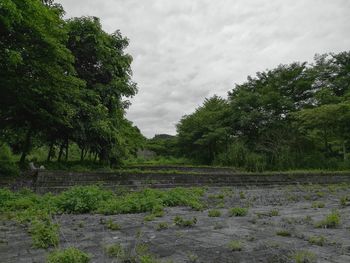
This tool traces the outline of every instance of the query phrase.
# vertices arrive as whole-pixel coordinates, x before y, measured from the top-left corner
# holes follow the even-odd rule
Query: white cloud
[[[247,75],[253,75],[258,71],[274,67],[281,63],[289,63],[295,61],[311,61],[315,53],[338,52],[350,49],[350,1],[346,0],[228,0],[142,0],[84,0],[58,0],[67,12],[67,17],[89,15],[100,17],[104,29],[110,33],[119,28],[122,33],[130,39],[130,45],[127,51],[134,57],[133,65],[134,79],[138,84],[139,92],[132,100],[132,105],[128,111],[127,117],[135,123],[146,136],[150,137],[157,133],[166,133],[175,134],[175,125],[182,115],[190,113],[203,102],[204,98],[216,94],[225,96],[228,90],[233,88],[234,83],[240,83],[246,79]]]

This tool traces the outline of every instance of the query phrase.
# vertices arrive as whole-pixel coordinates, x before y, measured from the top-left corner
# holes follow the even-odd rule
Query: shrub
[[[243,247],[243,245],[240,241],[236,240],[231,241],[228,245],[229,249],[232,251],[241,251]]]
[[[49,254],[48,258],[47,263],[88,263],[90,260],[90,256],[87,254],[75,248],[71,247],[64,250],[58,250],[53,252]]]
[[[229,211],[229,216],[246,216],[248,212],[248,209],[247,208],[237,207],[233,207],[235,208],[231,208]]]
[[[97,186],[75,186],[64,192],[59,195],[57,200],[57,204],[58,208],[64,212],[73,213],[87,213],[91,212],[95,210],[99,207],[101,202],[112,198],[114,194],[110,191],[104,190]]]
[[[326,216],[326,218],[316,223],[315,226],[318,228],[333,228],[337,227],[340,223],[340,216],[339,212],[335,211],[333,211],[333,212]]]
[[[217,210],[213,209],[215,210],[211,210],[208,212],[208,216],[211,217],[220,217],[221,216],[221,212],[218,210]]]
[[[59,242],[58,226],[57,224],[53,224],[51,221],[47,220],[43,221],[35,220],[34,222],[33,220],[31,227],[29,231],[31,235],[33,243],[33,246],[37,248],[47,248],[51,246],[57,246]]]
[[[15,176],[19,175],[19,168],[15,161],[15,159],[9,146],[8,145],[1,142],[0,143],[0,177],[1,175],[8,176]]]

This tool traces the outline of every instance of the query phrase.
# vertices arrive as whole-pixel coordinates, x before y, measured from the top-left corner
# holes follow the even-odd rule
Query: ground
[[[158,262],[346,262],[350,262],[350,207],[346,196],[350,196],[350,185],[341,185],[305,185],[262,187],[240,187],[208,188],[203,199],[206,209],[202,211],[196,211],[187,207],[176,207],[166,208],[163,216],[147,219],[148,213],[112,215],[89,214],[75,215],[68,214],[58,215],[54,219],[60,226],[60,248],[74,246],[91,255],[91,262],[132,262],[113,257],[105,249],[112,245],[122,246],[125,255],[138,254],[140,250],[147,251]],[[0,261],[9,263],[32,262],[45,262],[50,250],[32,248],[32,241],[24,226],[2,219],[0,230]],[[323,220],[331,213],[340,215],[340,225],[316,227],[317,223]],[[174,223],[175,216],[181,216],[184,220],[196,218],[194,226],[179,226]],[[246,216],[229,216],[232,207],[243,207],[248,208]],[[310,261],[296,261],[306,256]],[[208,216],[209,211],[215,216]]]

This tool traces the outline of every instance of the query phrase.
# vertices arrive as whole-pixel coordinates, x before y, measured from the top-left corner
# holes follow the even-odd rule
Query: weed
[[[235,208],[231,208],[229,211],[229,216],[246,216],[248,212],[248,209],[247,208],[237,207],[233,207]]]
[[[124,259],[126,255],[124,248],[119,244],[118,243],[116,244],[110,245],[105,248],[105,250],[106,254],[110,257],[122,259]]]
[[[231,251],[241,251],[243,248],[243,244],[238,240],[235,240],[231,241],[228,245],[228,246]]]
[[[348,201],[350,201],[350,197],[344,196],[343,195],[340,199],[340,205],[344,207],[348,205]]]
[[[246,197],[245,193],[242,191],[241,192],[240,190],[239,195],[241,199],[245,199]]]
[[[309,251],[305,251],[301,250],[303,251],[298,251],[293,254],[292,258],[294,259],[295,263],[312,263],[317,262],[317,258],[315,254],[313,252]]]
[[[218,210],[214,210],[216,209],[212,210],[209,210],[208,215],[210,217],[220,217],[221,216],[221,212]]]
[[[168,223],[164,222],[160,222],[160,224],[159,222],[156,229],[158,230],[158,231],[166,229],[170,228],[169,227]]]
[[[176,225],[186,227],[190,227],[194,226],[197,222],[197,218],[195,217],[191,218],[193,219],[188,219],[186,220],[179,216],[176,216],[174,219],[175,226]]]
[[[325,207],[325,203],[324,202],[316,201],[312,203],[312,208],[324,208]]]
[[[106,226],[107,228],[114,231],[116,230],[120,230],[121,228],[119,224],[112,221],[114,220],[110,219],[108,221],[107,219]]]
[[[59,242],[58,225],[53,223],[49,220],[42,221],[36,220],[34,221],[33,221],[29,230],[29,232],[31,235],[33,243],[34,248],[47,248],[53,246],[57,246]]]
[[[197,262],[198,258],[199,258],[198,255],[189,253],[187,256],[188,258],[188,262],[193,263]]]
[[[288,230],[282,229],[280,231],[279,229],[276,233],[276,235],[286,237],[290,237],[291,235],[291,234]]]
[[[312,244],[320,246],[323,246],[326,242],[326,238],[323,236],[312,236],[310,237],[309,237],[308,241],[311,245]]]
[[[336,228],[340,223],[340,215],[338,211],[333,211],[333,212],[326,216],[326,218],[320,221],[315,224],[315,227],[320,228]]]
[[[279,210],[277,209],[273,209],[269,211],[269,214],[272,218],[274,216],[278,216],[279,214]]]
[[[90,256],[87,254],[75,248],[71,247],[64,250],[58,250],[53,252],[49,254],[47,261],[47,263],[88,263],[90,260]]]

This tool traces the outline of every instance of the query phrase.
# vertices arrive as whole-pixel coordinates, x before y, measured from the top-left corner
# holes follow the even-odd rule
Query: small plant
[[[110,257],[122,259],[124,258],[126,253],[125,252],[124,248],[119,244],[112,244],[114,245],[110,245],[105,248],[106,254]]]
[[[166,229],[170,228],[169,227],[168,223],[164,222],[160,222],[157,226],[157,228],[156,228],[158,231]]]
[[[232,251],[241,251],[243,247],[243,244],[238,240],[235,240],[231,241],[228,245],[229,249]]]
[[[49,220],[42,221],[36,220],[34,221],[33,221],[29,231],[31,235],[33,243],[34,248],[47,248],[53,246],[57,246],[59,242],[58,225],[53,223]]]
[[[311,245],[312,244],[320,246],[323,246],[326,242],[326,238],[323,236],[312,236],[310,237],[309,237],[308,241]]]
[[[295,263],[312,263],[317,262],[317,258],[315,254],[313,252],[309,251],[296,251],[292,257],[294,259]]]
[[[241,199],[245,199],[246,197],[245,193],[242,191],[241,192],[240,190],[239,195]]]
[[[114,231],[119,230],[121,229],[119,228],[121,228],[119,224],[112,221],[114,220],[110,219],[108,221],[107,219],[106,226],[107,228]]]
[[[315,224],[315,227],[320,228],[336,228],[340,223],[340,216],[339,212],[335,211],[333,211],[333,212],[326,216],[326,218],[320,221]]]
[[[288,230],[282,229],[280,231],[279,229],[276,233],[276,235],[286,237],[290,237],[291,235],[291,234]]]
[[[233,207],[235,208],[231,208],[229,211],[229,216],[246,216],[248,212],[248,209],[247,208],[237,207]]]
[[[175,226],[176,225],[186,227],[190,227],[195,225],[197,223],[197,219],[198,218],[194,217],[191,219],[186,220],[179,216],[176,216],[174,219]]]
[[[278,216],[279,214],[279,210],[277,209],[272,209],[271,211],[270,209],[269,216],[273,217],[274,216]]]
[[[325,207],[325,203],[324,202],[316,201],[312,203],[312,208],[324,208]]]
[[[221,212],[218,210],[214,210],[216,209],[212,210],[209,210],[208,215],[210,217],[220,217],[221,216]]]
[[[154,220],[156,216],[153,214],[149,214],[144,217],[144,221],[153,221]]]
[[[348,205],[348,201],[350,201],[350,198],[346,196],[342,196],[340,199],[340,205],[344,207]]]
[[[187,255],[188,259],[188,262],[192,263],[196,263],[199,257],[197,257],[199,256],[195,254],[191,254],[191,253]]]
[[[58,250],[53,252],[49,254],[47,261],[47,263],[88,263],[90,260],[90,256],[87,254],[75,248],[71,247],[64,250]]]

